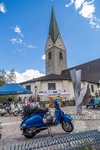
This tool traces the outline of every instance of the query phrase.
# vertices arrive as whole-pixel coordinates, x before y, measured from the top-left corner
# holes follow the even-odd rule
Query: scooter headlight
[[[23,124],[22,127],[25,127],[26,125],[27,124]]]
[[[27,124],[22,124],[24,125],[20,126],[20,130],[24,130],[23,129],[26,125]]]

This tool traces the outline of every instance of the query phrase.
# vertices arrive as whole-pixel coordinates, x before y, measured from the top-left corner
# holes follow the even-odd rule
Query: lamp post
[[[37,87],[36,84],[34,88],[35,90],[35,99],[37,95]]]

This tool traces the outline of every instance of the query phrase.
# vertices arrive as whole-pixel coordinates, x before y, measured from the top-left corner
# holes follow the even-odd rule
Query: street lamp
[[[37,87],[36,84],[34,88],[35,90],[35,99],[37,95]]]

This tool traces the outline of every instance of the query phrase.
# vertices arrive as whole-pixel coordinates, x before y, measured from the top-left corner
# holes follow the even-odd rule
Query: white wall
[[[33,83],[35,82],[32,83],[21,85],[26,88],[26,85],[31,85],[31,91],[34,93],[32,94],[34,97],[35,93],[35,89],[34,88],[36,84],[37,88],[37,91],[36,91],[38,95],[39,90],[40,91],[48,91],[48,83],[56,83],[56,90],[68,90],[70,94],[69,97],[69,99],[72,99],[74,96],[74,92],[72,82],[69,80],[59,80],[61,81],[57,80],[53,80],[55,81],[44,81]],[[81,83],[81,87],[83,87],[85,85],[89,84],[90,92],[91,90],[91,85],[95,86],[94,87],[94,91],[96,91],[97,87],[98,89],[97,84],[90,83],[83,81]],[[91,94],[94,94],[96,92],[92,93],[91,91]]]

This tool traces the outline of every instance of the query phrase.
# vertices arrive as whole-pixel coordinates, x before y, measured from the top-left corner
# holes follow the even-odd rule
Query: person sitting
[[[94,102],[94,96],[91,96],[89,103],[90,104],[90,108],[93,108]]]
[[[95,106],[99,104],[99,98],[97,94],[94,99],[94,104]]]
[[[62,101],[62,102],[65,107],[66,99],[65,97]]]

